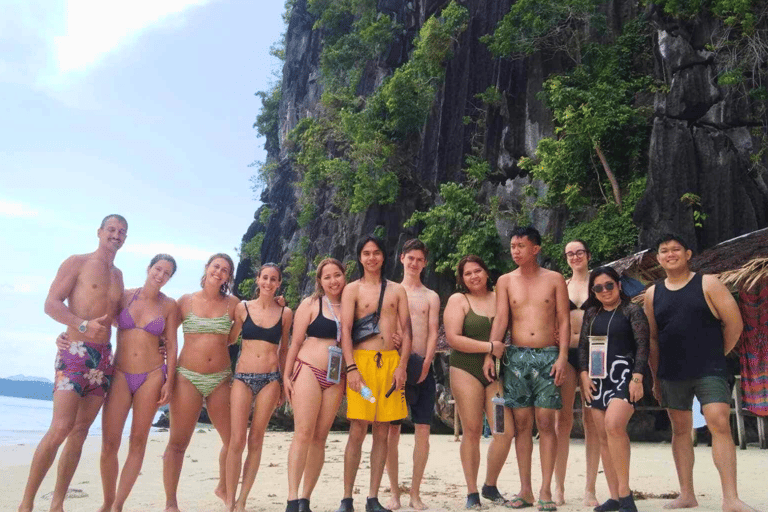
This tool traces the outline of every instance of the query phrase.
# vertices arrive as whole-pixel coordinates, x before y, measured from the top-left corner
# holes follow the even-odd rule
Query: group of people
[[[344,264],[330,257],[317,265],[315,293],[301,302],[295,313],[278,297],[283,275],[277,264],[265,264],[257,271],[254,298],[242,302],[231,294],[235,263],[223,252],[208,259],[199,289],[174,301],[160,291],[177,269],[173,257],[162,253],[151,259],[143,287],[127,290],[113,260],[127,237],[127,221],[120,215],[108,215],[98,230],[99,247],[92,253],[69,257],[60,267],[46,301],[45,312],[68,328],[58,339],[52,423],[34,455],[19,511],[32,512],[34,497],[63,443],[50,510],[60,512],[90,426],[104,404],[101,466],[104,512],[121,511],[140,472],[152,420],[159,406],[170,404],[170,434],[162,465],[167,511],[179,511],[177,491],[185,453],[204,402],[222,444],[216,493],[228,510],[243,511],[259,468],[265,431],[275,408],[287,399],[293,408],[294,432],[288,455],[288,492],[286,512],[307,512],[325,460],[325,442],[345,394],[350,427],[344,458],[343,495],[338,512],[354,512],[353,489],[369,424],[372,434],[366,512],[384,512],[401,507],[397,468],[400,422],[410,414],[415,430],[410,507],[425,510],[420,491],[429,451],[430,426],[435,406],[436,386],[432,366],[437,346],[440,298],[420,281],[429,254],[420,240],[406,241],[399,255],[404,271],[403,283],[390,282],[382,275],[388,259],[383,241],[371,235],[357,245],[358,280],[346,284]],[[644,308],[631,302],[622,290],[620,276],[610,266],[588,270],[590,255],[586,242],[574,240],[564,247],[572,278],[538,266],[541,237],[532,227],[512,231],[509,250],[517,268],[493,284],[488,267],[480,257],[466,254],[457,265],[457,292],[448,299],[442,318],[450,351],[450,383],[463,428],[460,457],[467,486],[466,509],[482,508],[481,497],[508,507],[553,511],[562,503],[576,388],[583,398],[587,464],[584,504],[599,512],[636,512],[629,483],[630,445],[626,427],[643,392],[643,376],[650,365],[654,395],[668,411],[673,427],[673,453],[682,492],[668,508],[696,507],[692,476],[691,409],[694,395],[698,397],[713,438],[713,456],[721,477],[725,512],[751,510],[737,496],[735,451],[728,422],[730,397],[724,359],[737,341],[743,325],[736,302],[717,278],[692,273],[687,265],[692,253],[681,238],[669,234],[658,242],[658,259],[668,276],[646,291]],[[507,500],[496,485],[514,438],[521,490]],[[484,414],[492,427],[484,486],[477,488]],[[534,421],[538,430],[542,483],[536,495],[531,482]],[[128,457],[120,471],[117,454],[128,412],[133,411]],[[611,498],[599,505],[594,487],[601,458]],[[385,467],[393,490],[386,508],[377,500]],[[181,324],[185,342],[178,356],[176,332]],[[115,354],[109,341],[113,323],[118,328]],[[241,346],[233,366],[228,347]]]

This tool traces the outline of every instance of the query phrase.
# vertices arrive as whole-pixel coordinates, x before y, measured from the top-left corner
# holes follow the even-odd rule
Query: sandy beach
[[[214,430],[203,428],[196,432],[186,456],[179,491],[180,506],[184,512],[220,511],[221,503],[213,494],[217,476],[216,457],[221,444]],[[430,457],[422,486],[422,497],[432,510],[462,510],[466,492],[459,456],[459,446],[451,435],[431,436]],[[292,433],[269,432],[265,441],[261,467],[248,504],[248,511],[284,511],[287,492],[286,460]],[[631,484],[633,489],[649,496],[659,496],[677,491],[677,481],[670,445],[666,443],[637,443],[632,446]],[[163,510],[164,501],[161,458],[167,439],[167,432],[151,435],[142,472],[124,510],[131,512]],[[64,503],[67,512],[94,512],[101,503],[99,463],[100,437],[92,436],[87,440],[81,461],[70,488],[81,491]],[[343,452],[348,435],[340,432],[329,435],[324,469],[311,500],[311,508],[317,512],[331,512],[337,508],[342,494]],[[0,511],[16,511],[25,483],[35,445],[0,446],[0,469],[3,475],[0,485]],[[737,451],[740,495],[746,502],[760,510],[768,511],[768,493],[765,475],[768,453],[751,445],[747,451]],[[695,480],[699,505],[697,511],[720,511],[720,485],[709,447],[699,446],[695,448],[696,455]],[[566,491],[567,504],[558,508],[564,511],[588,511],[580,503],[584,481],[584,455],[583,440],[572,440]],[[404,510],[409,510],[407,492],[410,482],[413,434],[403,434],[400,446],[400,471]],[[356,509],[362,512],[369,479],[369,456],[371,439],[368,435],[354,495]],[[518,472],[513,449],[498,482],[502,494],[511,496],[519,487]],[[48,511],[49,502],[44,496],[52,491],[55,477],[54,468],[45,479],[38,494],[35,511]],[[667,499],[652,498],[637,501],[639,511],[661,511]],[[538,446],[534,446],[533,489],[539,486]],[[602,472],[597,481],[598,499],[607,499],[607,488]],[[385,473],[380,497],[383,504],[389,496],[389,483]],[[480,486],[485,473],[484,462],[488,440],[483,440]],[[121,448],[120,461],[124,461],[127,445],[126,437]],[[500,506],[490,506],[489,510],[508,510]]]

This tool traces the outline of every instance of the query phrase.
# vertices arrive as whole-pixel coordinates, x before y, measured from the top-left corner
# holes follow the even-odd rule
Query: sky
[[[227,252],[237,261],[237,249],[260,204],[248,178],[255,172],[248,164],[266,159],[263,142],[252,127],[262,102],[253,94],[276,83],[281,64],[268,50],[283,34],[283,1],[201,0],[141,0],[105,2],[101,0],[4,0],[0,22],[0,270],[0,344],[3,348],[0,378],[19,374],[53,378],[54,340],[63,327],[43,313],[44,299],[59,266],[69,255],[91,252],[97,248],[96,230],[105,215],[116,212],[128,218],[128,238],[114,260],[128,288],[142,286],[150,258],[159,251],[172,254],[180,267],[162,292],[175,298],[198,289],[205,262],[212,253]]]

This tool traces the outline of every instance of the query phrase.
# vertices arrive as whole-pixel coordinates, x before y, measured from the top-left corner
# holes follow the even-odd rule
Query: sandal
[[[527,501],[523,498],[519,496],[515,496],[510,500],[504,502],[503,505],[508,508],[519,509],[533,507],[533,503]]]
[[[553,512],[558,511],[554,501],[544,501],[540,499],[537,507],[539,512]]]

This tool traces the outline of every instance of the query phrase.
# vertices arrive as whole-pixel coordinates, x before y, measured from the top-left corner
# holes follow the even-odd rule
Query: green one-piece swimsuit
[[[483,372],[483,366],[485,353],[468,353],[453,349],[450,354],[449,359],[449,365],[467,372],[474,377],[485,387],[492,383],[485,376]],[[479,315],[474,312],[470,304],[469,310],[464,319],[462,331],[463,336],[480,341],[489,342],[493,318]]]

